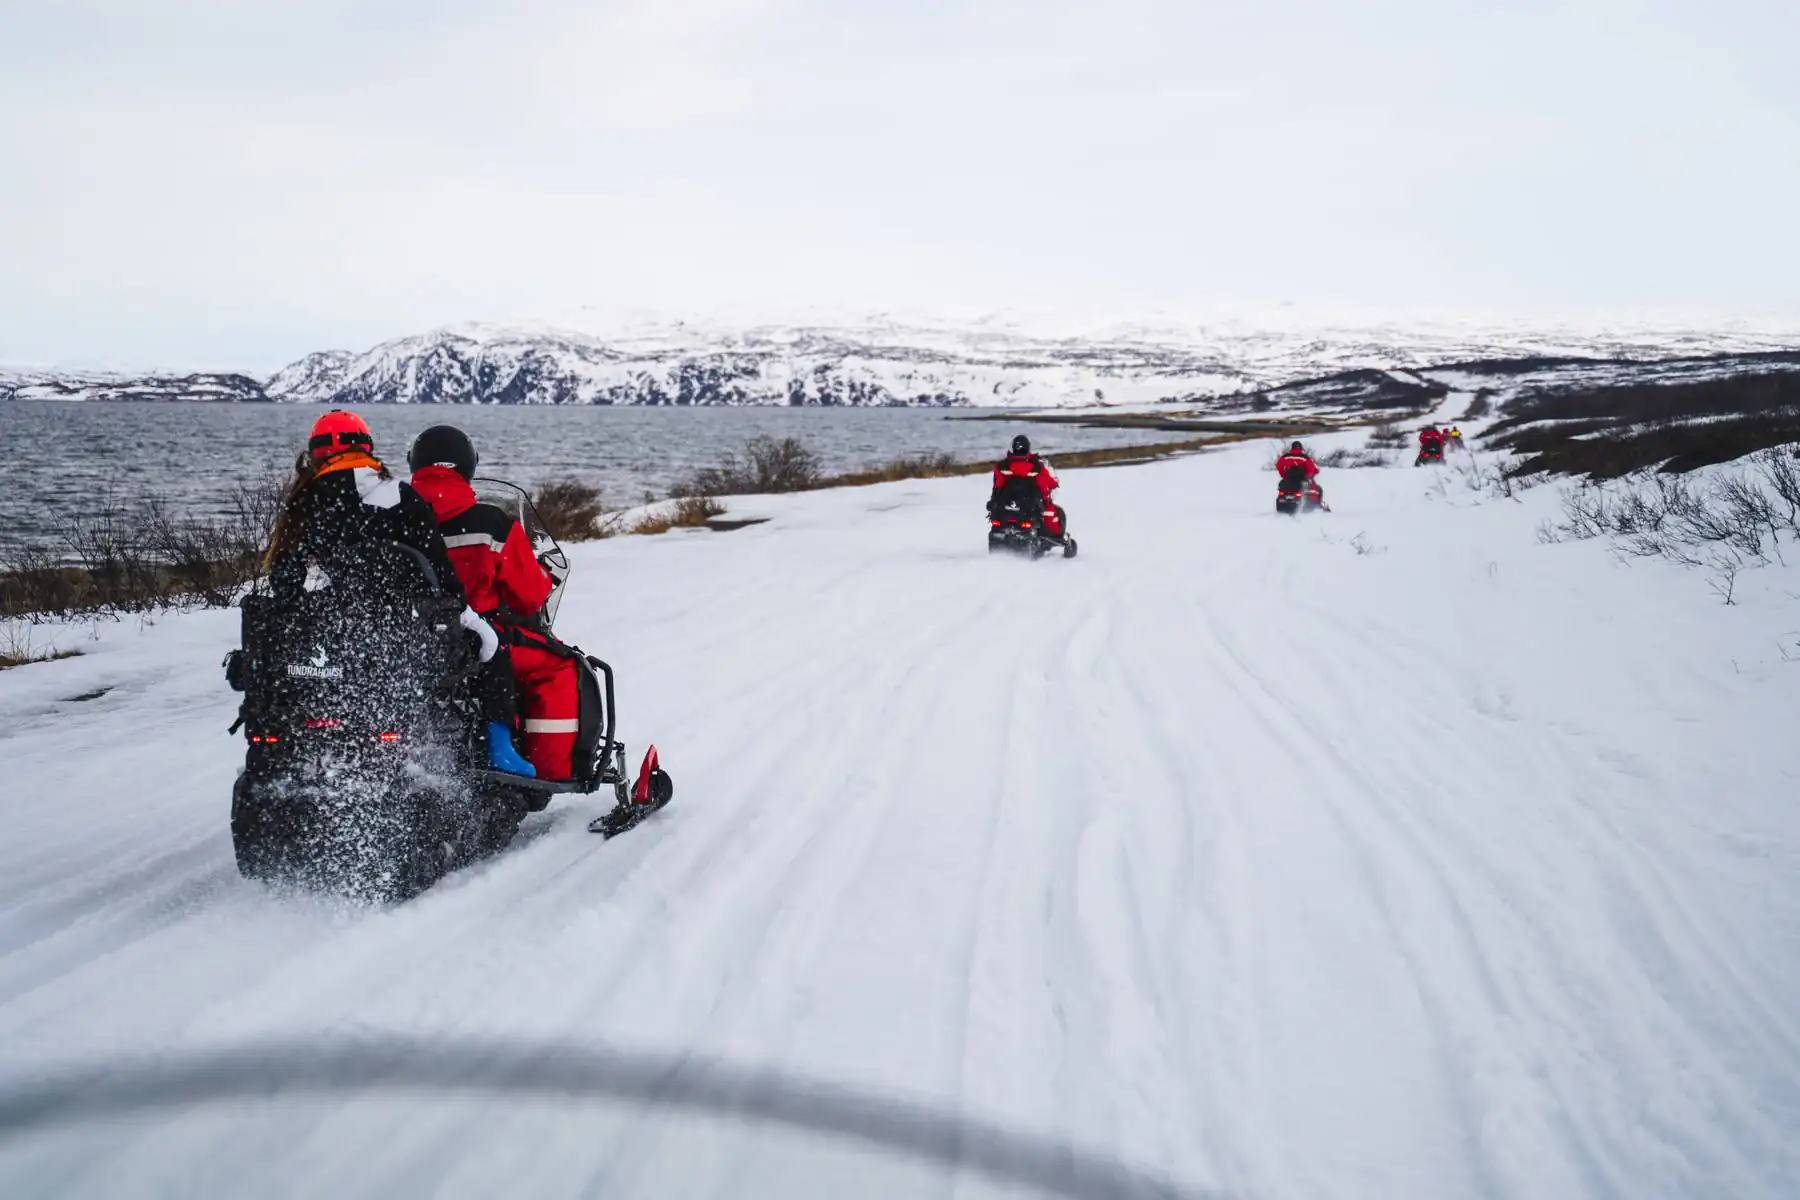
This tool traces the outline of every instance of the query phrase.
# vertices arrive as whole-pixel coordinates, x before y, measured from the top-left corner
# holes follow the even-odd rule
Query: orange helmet
[[[361,417],[348,411],[332,410],[319,417],[312,426],[307,446],[315,463],[359,446],[366,452],[373,452],[373,441],[371,432]]]

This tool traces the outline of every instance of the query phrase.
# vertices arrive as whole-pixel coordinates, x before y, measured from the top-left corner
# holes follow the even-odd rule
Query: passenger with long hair
[[[372,435],[366,423],[354,413],[333,409],[313,423],[306,450],[296,462],[296,476],[281,505],[266,559],[272,588],[278,596],[304,587],[308,563],[329,556],[334,550],[366,541],[386,541],[408,546],[425,556],[443,592],[464,605],[460,624],[480,639],[480,662],[490,664],[499,650],[498,634],[470,606],[429,504],[404,481],[397,480],[375,455]],[[501,720],[489,719],[487,732],[491,768],[528,776],[533,770],[513,749],[511,728]]]

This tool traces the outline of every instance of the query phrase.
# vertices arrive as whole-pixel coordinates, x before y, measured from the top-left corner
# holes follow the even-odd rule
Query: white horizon
[[[0,360],[100,369],[274,369],[318,349],[363,347],[445,325],[637,308],[720,322],[791,323],[810,306],[826,314],[889,312],[960,321],[1027,311],[1054,325],[1272,323],[1691,330],[1800,328],[1800,77],[1785,60],[1800,37],[1800,7],[1781,0],[1719,0],[1704,7],[1601,0],[1577,8],[1402,0],[1352,7],[1328,0],[1041,0],[1025,11],[997,0],[836,5],[817,0],[524,0],[512,5],[191,0],[78,0],[0,10],[0,106],[21,118],[0,125]]]

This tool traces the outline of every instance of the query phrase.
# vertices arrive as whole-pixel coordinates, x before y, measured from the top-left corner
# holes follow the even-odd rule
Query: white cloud
[[[994,305],[1110,307],[1121,312],[1299,301],[1365,311],[1560,315],[1682,308],[1725,316],[1800,313],[1800,87],[1781,55],[1800,32],[1794,5],[1731,0],[1706,6],[1621,0],[1585,4],[1192,0],[966,0],[631,0],[625,3],[89,2],[0,8],[0,286],[0,358],[271,364],[323,343],[351,345],[453,319],[547,314],[591,303],[693,308],[835,304],[965,310]]]

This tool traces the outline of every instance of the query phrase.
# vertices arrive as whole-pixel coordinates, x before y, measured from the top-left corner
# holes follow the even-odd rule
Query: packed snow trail
[[[6,838],[0,845],[0,1076],[17,1080],[58,1065],[319,1035],[436,1037],[604,1045],[776,1070],[1076,1144],[1212,1197],[1779,1197],[1800,1177],[1800,815],[1792,732],[1800,675],[1778,640],[1795,623],[1779,569],[1740,582],[1737,606],[1721,606],[1697,574],[1657,563],[1621,568],[1599,544],[1539,546],[1533,532],[1555,498],[1483,499],[1451,468],[1326,471],[1329,516],[1278,519],[1266,444],[1140,467],[1066,473],[1063,493],[1082,556],[1029,564],[986,556],[980,480],[942,480],[733,503],[766,525],[579,546],[561,632],[618,668],[624,738],[658,743],[678,786],[673,808],[610,844],[584,831],[598,804],[560,804],[529,823],[516,848],[399,908],[376,912],[272,893],[236,878],[226,828],[227,795],[242,752],[216,663],[236,639],[233,613],[201,613],[105,628],[84,657],[0,673]],[[266,1099],[0,1139],[0,1195],[983,1196],[989,1180],[788,1130],[563,1100],[383,1093]]]

